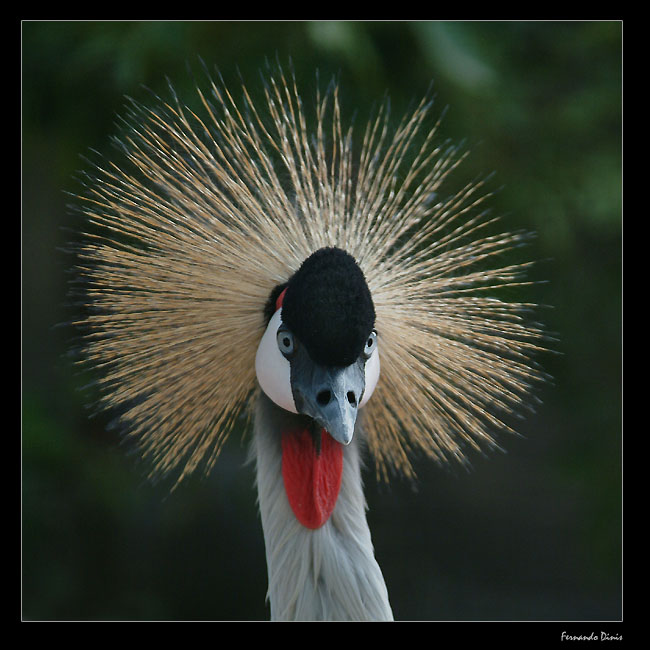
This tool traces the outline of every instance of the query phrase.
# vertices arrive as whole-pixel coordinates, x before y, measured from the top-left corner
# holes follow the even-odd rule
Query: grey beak
[[[295,403],[299,412],[311,417],[321,426],[326,429],[334,439],[344,445],[348,445],[352,440],[359,405],[365,386],[364,366],[358,362],[346,367],[326,367],[311,363],[306,366],[302,365],[294,371],[292,366],[292,387]]]

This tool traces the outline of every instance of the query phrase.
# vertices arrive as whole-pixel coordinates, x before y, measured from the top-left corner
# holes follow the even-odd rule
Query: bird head
[[[309,416],[338,442],[347,446],[352,440],[358,411],[369,399],[378,380],[380,367],[373,301],[363,273],[352,256],[339,248],[322,248],[308,257],[286,284],[276,287],[267,306],[268,325],[259,345],[256,357],[256,374],[262,390],[275,404],[288,411]]]

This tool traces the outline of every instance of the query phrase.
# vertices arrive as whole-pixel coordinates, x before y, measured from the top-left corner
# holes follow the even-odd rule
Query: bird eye
[[[377,333],[373,330],[366,341],[363,353],[366,359],[370,358],[374,351],[377,346]]]
[[[282,327],[278,329],[277,336],[277,341],[279,349],[286,358],[292,355],[295,349],[295,343],[293,335],[290,331]]]

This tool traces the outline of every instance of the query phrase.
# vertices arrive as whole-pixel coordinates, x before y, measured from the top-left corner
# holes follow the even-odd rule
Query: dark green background
[[[456,23],[362,22],[342,23],[274,22],[140,23],[24,22],[22,26],[22,610],[23,619],[267,619],[264,547],[245,442],[232,439],[209,480],[192,479],[170,495],[167,485],[149,486],[132,459],[123,453],[102,416],[88,420],[82,384],[65,355],[71,332],[53,326],[72,317],[64,306],[69,258],[57,250],[72,236],[61,227],[77,225],[66,209],[67,192],[79,189],[72,178],[90,147],[106,154],[125,95],[147,100],[142,84],[164,93],[167,75],[182,97],[195,101],[187,63],[200,75],[199,57],[220,68],[227,82],[237,82],[236,67],[253,89],[265,57],[292,60],[306,104],[312,97],[316,67],[324,79],[339,74],[344,114],[360,123],[387,91],[396,118],[434,82],[438,112],[449,106],[441,131],[473,151],[464,172],[468,178],[495,171],[494,187],[503,187],[491,204],[509,227],[534,229],[539,235],[525,255],[539,260],[532,277],[549,281],[529,288],[522,298],[552,306],[540,313],[549,330],[558,333],[557,353],[540,359],[555,379],[538,392],[543,404],[518,427],[524,437],[500,437],[508,453],[472,457],[472,472],[419,462],[417,490],[401,480],[379,487],[369,471],[366,477],[370,525],[397,619],[452,620],[615,620],[621,618],[622,278],[622,24],[615,22],[466,22]]]

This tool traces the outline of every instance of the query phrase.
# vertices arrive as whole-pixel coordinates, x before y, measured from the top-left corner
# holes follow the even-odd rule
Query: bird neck
[[[298,521],[287,498],[282,473],[282,432],[294,428],[298,417],[279,408],[262,393],[257,404],[253,450],[256,461],[258,499],[265,541],[269,583],[268,595],[272,620],[393,620],[383,576],[375,558],[366,516],[366,504],[362,487],[359,444],[356,433],[351,444],[344,448],[340,491],[332,514],[323,525],[316,529],[307,528]]]

